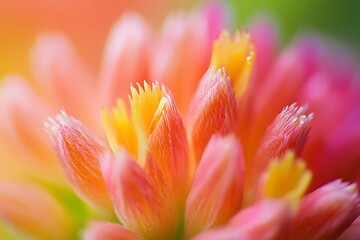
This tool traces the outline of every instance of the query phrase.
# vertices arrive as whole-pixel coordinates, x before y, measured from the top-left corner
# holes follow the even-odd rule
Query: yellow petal
[[[241,97],[246,89],[252,68],[254,60],[255,54],[254,47],[251,41],[250,36],[247,32],[237,31],[233,37],[226,31],[223,31],[220,36],[218,40],[215,41],[213,48],[213,52],[210,66],[215,67],[215,70],[220,68],[224,66],[228,72],[233,84],[235,91],[237,97]]]
[[[296,159],[294,151],[287,151],[283,158],[279,160],[275,159],[271,162],[267,171],[266,174],[263,191],[263,196],[266,198],[285,198],[289,199],[292,203],[297,204],[302,197],[306,191],[308,187],[312,177],[312,175],[310,171],[306,169],[306,165],[304,161],[300,159]]]
[[[107,110],[103,110],[102,118],[104,127],[112,149],[115,154],[120,146],[124,146],[137,160],[141,166],[144,166],[146,161],[147,147],[147,139],[154,129],[161,116],[162,112],[165,108],[167,99],[165,98],[166,90],[164,86],[157,83],[150,84],[149,86],[145,80],[143,86],[137,83],[137,90],[134,86],[130,86],[131,96],[129,96],[130,109],[131,115],[129,116],[125,103],[121,100],[118,101],[116,108],[112,109],[112,114]]]

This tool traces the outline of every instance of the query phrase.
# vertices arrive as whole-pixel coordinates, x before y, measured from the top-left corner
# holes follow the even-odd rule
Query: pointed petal
[[[156,188],[147,174],[122,147],[120,148],[115,156],[111,155],[103,155],[101,162],[101,167],[107,187],[111,196],[116,213],[121,223],[128,228],[145,238],[152,237],[156,239],[165,238],[171,239],[174,235],[176,230],[177,220],[174,214],[176,214],[171,207],[169,207],[168,203]]]
[[[148,150],[164,178],[165,182],[159,181],[155,179],[155,182],[162,185],[169,185],[172,192],[171,195],[175,196],[176,200],[182,209],[184,206],[186,197],[190,187],[190,177],[191,177],[188,144],[185,129],[182,119],[173,99],[167,94],[163,98],[165,106],[162,108],[156,123],[148,140]],[[149,175],[153,177],[157,175]]]
[[[85,231],[84,238],[86,240],[99,240],[103,239],[112,240],[139,240],[141,239],[138,235],[126,228],[119,224],[117,224],[106,222],[91,222],[89,226],[87,227]]]
[[[284,201],[264,201],[245,209],[241,211],[231,219],[230,223],[223,227],[218,229],[205,232],[193,239],[196,240],[212,240],[225,239],[229,240],[246,239],[258,239],[267,240],[286,239],[289,229],[290,222],[292,218],[292,214],[289,205]]]
[[[343,232],[347,229],[358,216],[360,212],[360,203],[357,188],[355,184],[344,183],[338,180],[325,185],[304,197],[293,225],[290,239],[335,239]]]
[[[244,165],[241,146],[238,140],[232,135],[223,138],[215,135],[210,141],[203,155],[196,172],[193,184],[186,203],[186,234],[191,237],[202,231],[218,226],[227,222],[234,214],[240,210],[242,202]]]
[[[87,124],[93,123],[89,120],[94,117],[92,110],[99,110],[99,103],[95,101],[95,78],[80,58],[75,48],[66,37],[58,33],[49,33],[39,37],[36,44],[31,53],[31,61],[34,73],[44,96],[54,108],[58,110],[62,107],[66,108],[70,114],[75,115]],[[92,108],[87,107],[92,105]]]
[[[114,27],[108,39],[103,59],[100,78],[103,103],[108,107],[113,105],[119,97],[124,99],[127,96],[128,88],[123,86],[129,86],[131,83],[140,82],[147,78],[148,64],[148,46],[151,41],[150,31],[146,23],[139,16],[128,14],[122,17],[118,23]]]
[[[26,183],[4,182],[0,182],[0,218],[19,231],[36,239],[66,239],[73,238],[73,231],[74,231],[71,220],[66,214],[61,206],[53,196],[49,194],[46,190],[37,186]]]
[[[250,163],[256,169],[257,175],[260,175],[262,170],[266,167],[271,159],[282,156],[286,150],[291,149],[295,150],[296,155],[299,155],[307,139],[308,134],[310,130],[310,124],[314,114],[304,115],[306,107],[299,107],[295,104],[285,107],[268,128],[264,136],[260,146],[257,151],[254,161]]]
[[[1,142],[6,145],[1,146],[7,149],[12,154],[8,157],[22,159],[18,164],[25,166],[33,172],[28,172],[35,175],[40,172],[47,178],[53,180],[62,181],[63,179],[59,173],[60,166],[54,155],[46,135],[43,130],[43,123],[49,113],[49,110],[45,103],[40,99],[27,83],[25,80],[18,76],[8,76],[0,83],[0,134]],[[16,161],[12,159],[10,161]]]
[[[106,209],[112,209],[110,198],[108,193],[101,173],[99,159],[100,155],[104,152],[105,148],[103,143],[95,137],[95,135],[80,122],[74,118],[70,116],[64,111],[63,111],[54,118],[56,119],[50,119],[45,123],[45,127],[64,169],[67,179],[74,187],[78,194],[99,206]]]
[[[224,68],[219,69],[215,72],[211,67],[203,77],[198,88],[194,98],[193,98],[189,116],[190,116],[189,128],[190,130],[190,137],[196,163],[200,160],[202,154],[210,138],[214,134],[220,134],[225,135],[235,130],[236,125],[237,105],[235,95],[229,77]]]

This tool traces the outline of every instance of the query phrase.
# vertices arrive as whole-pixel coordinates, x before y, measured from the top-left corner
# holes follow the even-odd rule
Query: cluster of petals
[[[62,108],[80,120],[100,136],[104,136],[100,118],[102,106],[113,106],[118,97],[125,98],[130,84],[146,79],[150,81],[159,80],[178,90],[176,96],[185,108],[189,101],[187,96],[195,90],[188,91],[179,79],[184,77],[188,79],[190,88],[196,88],[197,83],[208,66],[210,60],[212,43],[224,22],[223,10],[210,5],[190,14],[179,13],[169,16],[162,28],[156,32],[140,16],[133,14],[124,14],[114,26],[107,41],[103,58],[97,74],[84,63],[75,47],[67,37],[59,33],[48,33],[39,37],[31,52],[30,58],[35,82],[28,81],[17,75],[9,75],[0,82],[0,154],[1,158],[0,183],[8,190],[0,193],[0,199],[7,203],[0,214],[0,229],[12,229],[23,234],[42,239],[70,239],[75,237],[87,221],[88,216],[99,214],[73,194],[65,179],[61,164],[57,159],[44,128],[44,121]],[[27,199],[31,199],[34,205],[38,202],[47,202],[45,214],[59,231],[44,226],[38,220],[38,208],[28,207],[26,217],[22,215],[24,206],[28,206]],[[0,238],[8,238],[9,231],[0,231]],[[105,186],[100,184],[91,191],[95,196],[97,190]],[[93,145],[100,153],[104,146]],[[67,218],[58,216],[61,208]],[[19,187],[23,192],[7,186],[12,185]],[[20,209],[16,212],[7,212],[11,209]],[[12,198],[4,197],[10,193]],[[37,229],[33,232],[30,228]]]
[[[133,16],[126,16],[116,27],[108,42],[98,86],[89,72],[74,54],[65,38],[53,35],[41,38],[33,53],[37,77],[41,82],[42,92],[54,109],[64,106],[64,110],[46,121],[45,128],[68,181],[74,190],[81,198],[111,215],[115,213],[118,221],[95,221],[90,223],[84,232],[84,239],[333,239],[359,236],[358,221],[360,206],[357,185],[339,180],[358,181],[359,137],[359,96],[355,81],[356,74],[345,66],[335,65],[322,51],[320,42],[304,39],[275,59],[275,40],[270,27],[261,24],[254,26],[251,41],[249,33],[239,31],[232,35],[223,31],[212,47],[214,53],[210,56],[211,40],[218,33],[210,31],[204,19],[187,22],[177,16],[164,27],[164,41],[153,41],[151,32],[141,20]],[[41,134],[22,118],[38,111],[37,118],[50,114],[45,103],[21,80],[12,78],[7,81],[2,91],[8,93],[11,88],[20,89],[28,101],[16,101],[14,94],[1,94],[4,99],[1,103],[11,114],[3,117],[11,140],[27,146],[23,151],[43,157],[52,156]],[[16,201],[23,195],[4,185],[0,190],[0,216],[15,224],[27,222],[18,210],[25,201]],[[53,210],[57,220],[62,223],[62,214]],[[39,229],[46,223],[36,218]],[[175,59],[180,57],[187,60],[180,64]],[[21,227],[26,231],[29,226],[25,224]],[[128,102],[124,98],[129,91]],[[98,119],[101,114],[102,128]],[[40,119],[30,118],[37,123]]]
[[[210,66],[200,81],[190,104],[189,113],[184,120],[169,89],[157,82],[150,84],[144,82],[131,86],[128,101],[119,99],[113,108],[103,108],[102,119],[107,141],[94,133],[79,121],[63,111],[47,121],[45,126],[70,183],[79,195],[106,211],[114,210],[119,223],[98,221],[91,224],[85,231],[85,239],[102,239],[104,235],[109,239],[322,239],[337,238],[351,229],[360,213],[357,185],[335,179],[309,192],[310,182],[317,177],[308,168],[306,162],[299,157],[305,146],[312,126],[313,114],[307,112],[307,107],[294,103],[283,108],[267,127],[253,155],[246,152],[250,143],[241,137],[242,130],[241,121],[255,55],[254,47],[247,32],[238,32],[233,36],[224,31],[215,42]]]

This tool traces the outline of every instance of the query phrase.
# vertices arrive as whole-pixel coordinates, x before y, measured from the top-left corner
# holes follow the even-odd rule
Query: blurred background
[[[9,73],[19,73],[29,78],[28,55],[37,35],[47,31],[60,31],[66,34],[72,41],[87,64],[96,72],[101,60],[101,55],[107,35],[112,25],[124,11],[138,11],[150,22],[155,26],[159,26],[164,17],[171,11],[191,9],[202,3],[201,1],[181,0],[173,0],[161,1],[157,0],[149,1],[134,0],[130,1],[106,0],[99,1],[95,0],[64,0],[60,1],[54,0],[0,0],[0,78]],[[283,0],[252,1],[240,0],[230,0],[225,1],[233,12],[232,17],[235,26],[246,27],[253,18],[264,13],[274,18],[280,29],[281,42],[285,43],[300,31],[320,33],[343,42],[351,49],[359,53],[360,47],[360,1],[352,0],[304,0],[295,2]]]

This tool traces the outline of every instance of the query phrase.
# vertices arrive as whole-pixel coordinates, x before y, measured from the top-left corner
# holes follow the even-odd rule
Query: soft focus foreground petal
[[[243,210],[233,217],[228,224],[221,228],[205,232],[194,238],[194,240],[217,240],[221,239],[226,240],[251,240],[255,239],[270,240],[286,239],[289,230],[289,226],[292,219],[292,211],[286,201],[281,201],[269,200],[261,202]]]
[[[356,240],[360,239],[360,217],[357,217],[355,221],[351,224],[351,226],[342,233],[338,239],[339,240]]]
[[[10,153],[1,156],[3,168],[10,162],[16,162],[18,158],[20,161],[16,163],[21,167],[29,168],[28,174],[35,175],[40,172],[48,180],[64,180],[59,173],[60,166],[52,150],[45,133],[43,131],[43,123],[49,113],[47,106],[41,100],[32,90],[25,80],[17,76],[8,76],[0,85],[0,135],[2,146]]]
[[[67,239],[75,237],[71,220],[66,214],[61,206],[56,199],[45,190],[37,186],[26,183],[2,182],[0,185],[0,218],[19,231],[36,239]]]
[[[214,42],[213,51],[210,65],[216,70],[224,66],[228,72],[230,78],[233,84],[236,97],[240,98],[243,94],[247,87],[249,79],[252,69],[255,56],[254,46],[251,41],[249,34],[245,32],[237,31],[232,38],[227,31],[223,31],[220,36],[219,39]]]
[[[301,204],[293,224],[290,239],[312,239],[316,240],[323,239],[335,239],[350,226],[360,213],[360,205],[357,188],[355,184],[350,185],[339,180],[337,180],[320,187],[320,188],[304,197]]]
[[[95,118],[95,114],[99,109],[99,102],[95,101],[96,97],[95,90],[95,78],[79,57],[75,48],[66,37],[58,33],[49,33],[39,37],[31,53],[31,61],[35,77],[38,82],[42,94],[57,111],[62,107],[66,107],[67,111],[71,114],[82,120],[86,125],[95,124],[90,120]],[[88,106],[92,106],[90,109]]]
[[[263,186],[261,197],[268,198],[284,198],[289,199],[291,203],[296,207],[302,197],[305,193],[310,183],[312,176],[311,172],[306,169],[306,165],[304,161],[300,159],[296,159],[295,153],[292,151],[287,151],[281,159],[275,159],[270,162],[268,169],[265,174],[263,182]]]
[[[196,163],[200,160],[202,153],[211,137],[214,134],[226,135],[234,131],[236,127],[237,109],[237,104],[235,94],[231,84],[231,82],[225,68],[221,68],[217,70],[210,68],[203,77],[199,85],[196,93],[192,101],[189,117],[189,123],[188,127],[190,140]]]
[[[116,156],[108,154],[103,156],[101,162],[101,168],[110,194],[112,199],[115,210],[120,222],[125,226],[145,238],[162,239],[172,239],[175,235],[178,222],[174,209],[169,205],[169,201],[161,193],[152,182],[151,178],[148,175],[124,149],[120,147]]]
[[[117,98],[125,98],[129,88],[123,86],[128,86],[133,83],[142,81],[147,78],[148,68],[148,46],[151,42],[151,36],[147,24],[139,17],[135,15],[126,14],[115,25],[109,37],[104,54],[100,78],[102,103],[108,107],[113,106]]]
[[[186,203],[186,216],[185,220],[186,226],[186,233],[189,238],[202,231],[218,226],[227,222],[234,214],[240,210],[242,202],[243,190],[244,164],[243,155],[240,143],[233,134],[223,138],[219,136],[214,136],[209,142],[203,154],[195,175],[194,181]]]
[[[65,173],[68,180],[76,190],[78,194],[94,203],[100,207],[107,209],[112,209],[111,201],[104,182],[100,168],[99,158],[105,149],[104,144],[97,139],[93,133],[80,122],[74,118],[70,116],[63,110],[60,114],[56,115],[55,119],[50,118],[45,124],[46,130],[53,144],[53,146],[62,164]]]
[[[210,60],[211,47],[214,39],[218,34],[224,20],[225,8],[220,4],[214,4],[215,6],[208,4],[202,12],[195,12],[187,16],[183,14],[178,14],[170,16],[166,21],[163,27],[158,41],[156,41],[152,50],[152,61],[150,71],[150,79],[159,81],[165,83],[167,87],[173,91],[174,97],[179,108],[183,115],[187,113],[192,96],[195,91],[199,80],[207,68]]]
[[[139,240],[141,239],[138,235],[126,228],[119,224],[117,224],[106,222],[91,222],[89,226],[86,229],[84,235],[84,240],[105,240],[103,239],[110,240]]]

